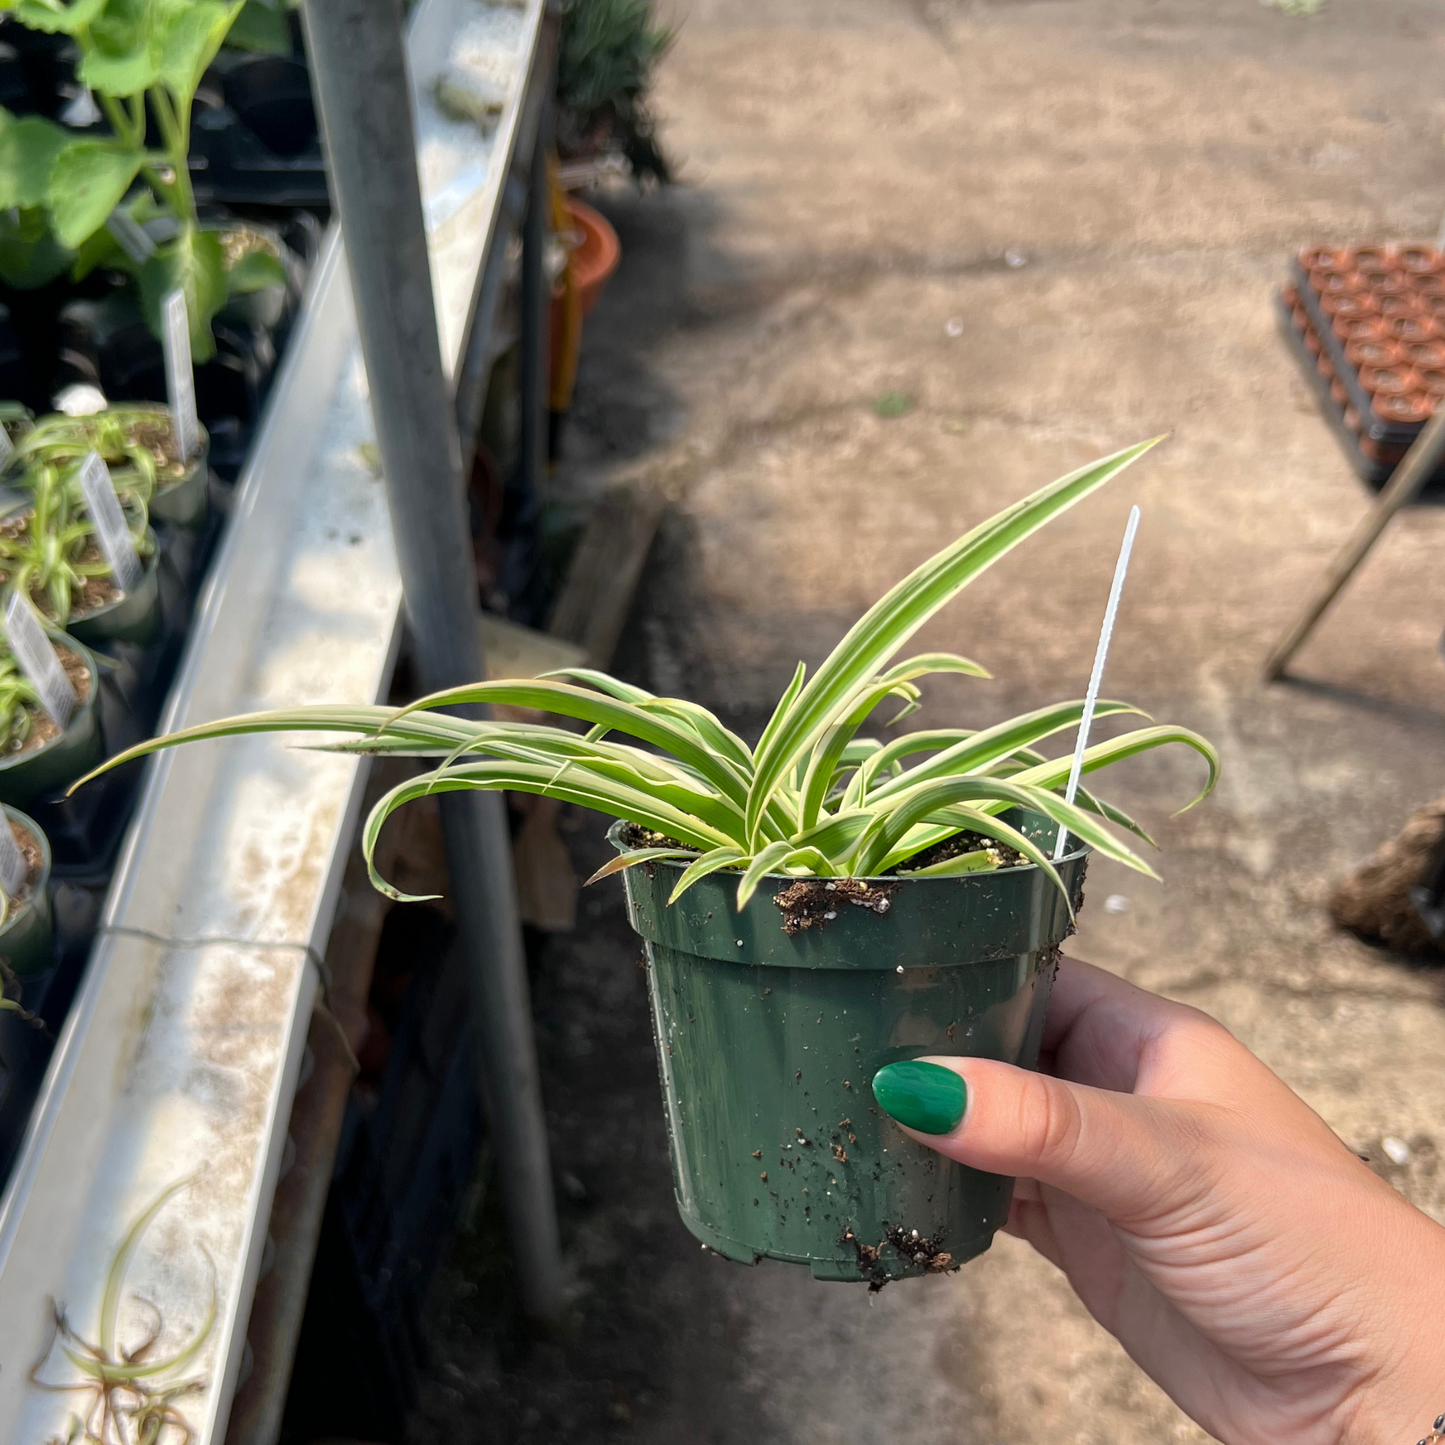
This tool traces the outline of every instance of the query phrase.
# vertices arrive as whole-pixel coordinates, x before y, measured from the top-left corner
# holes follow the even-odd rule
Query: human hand
[[[1195,1009],[1156,997],[1088,964],[1063,958],[1055,984],[1038,1074],[985,1059],[948,1057],[889,1066],[874,1077],[875,1098],[914,1139],[969,1167],[1019,1177],[1008,1227],[1062,1270],[1088,1310],[1192,1418],[1227,1445],[1411,1445],[1445,1404],[1445,1231],[1373,1174],[1304,1102],[1218,1023]]]

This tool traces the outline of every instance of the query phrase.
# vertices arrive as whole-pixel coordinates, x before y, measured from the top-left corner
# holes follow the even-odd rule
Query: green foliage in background
[[[650,835],[597,876],[658,857],[688,860],[674,896],[700,878],[721,869],[737,871],[740,907],[766,875],[871,877],[892,871],[945,875],[997,867],[1005,855],[973,843],[974,834],[1011,848],[1063,890],[1047,852],[1000,816],[1019,806],[1043,814],[1104,855],[1150,875],[1150,866],[1104,824],[1151,841],[1124,813],[1081,789],[1076,805],[1062,798],[1072,760],[1042,756],[1035,743],[1077,728],[1084,706],[1079,700],[1053,705],[981,730],[947,729],[907,733],[886,744],[859,731],[891,699],[901,704],[891,724],[918,707],[920,679],[933,674],[989,675],[977,663],[948,652],[893,659],[910,637],[979,574],[1050,520],[1107,482],[1153,444],[1144,442],[1068,474],[984,522],[918,567],[869,609],[809,679],[802,663],[754,748],[697,703],[658,696],[594,670],[571,669],[534,680],[484,682],[434,694],[400,711],[376,706],[305,707],[220,720],[144,743],[105,765],[190,740],[265,731],[349,732],[363,735],[338,750],[438,757],[442,764],[391,790],[374,807],[362,835],[369,865],[385,818],[412,798],[452,790],[503,789],[556,797],[630,821]],[[1209,762],[1208,792],[1217,777],[1218,755],[1205,739],[1183,727],[1150,725],[1095,744],[1084,753],[1085,773],[1165,744],[1184,743]],[[534,723],[466,720],[439,710],[466,704],[500,704],[572,718],[586,725],[585,733]],[[920,866],[918,855],[961,834],[970,844],[961,855]],[[1098,716],[1138,713],[1124,702],[1101,702]],[[375,873],[372,881],[392,897],[403,897]]]
[[[637,179],[666,183],[671,177],[670,166],[655,137],[655,123],[646,100],[653,69],[672,43],[673,31],[654,23],[652,0],[565,0],[557,76],[558,142],[564,154],[584,155],[611,148],[626,156]]]
[[[202,362],[214,353],[210,321],[230,292],[220,237],[199,225],[188,167],[192,104],[200,80],[242,9],[241,0],[0,0],[0,9],[28,28],[71,36],[79,49],[78,79],[93,91],[109,130],[74,132],[37,116],[17,117],[0,108],[0,275],[15,287],[41,286],[70,267],[77,277],[101,263],[132,272],[149,325],[159,336],[161,303],[177,287],[186,295],[193,357]],[[174,233],[146,261],[132,261],[105,228],[121,203],[139,225],[164,214],[174,220]]]

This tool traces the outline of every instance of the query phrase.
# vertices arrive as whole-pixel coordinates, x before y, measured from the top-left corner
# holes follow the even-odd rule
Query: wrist
[[[1377,1279],[1386,1286],[1377,1293],[1373,1312],[1378,1320],[1366,1376],[1347,1402],[1337,1437],[1338,1445],[1415,1445],[1422,1440],[1445,1445],[1445,1332],[1431,1326],[1438,1315],[1440,1291],[1445,1281],[1445,1229],[1401,1199],[1394,1230],[1387,1228],[1379,1241],[1384,1257],[1376,1256]]]

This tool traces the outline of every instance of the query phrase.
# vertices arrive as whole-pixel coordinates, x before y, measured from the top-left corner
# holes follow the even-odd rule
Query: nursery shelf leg
[[[340,216],[415,658],[428,690],[460,685],[485,677],[455,421],[440,350],[415,153],[415,138],[402,32],[402,6],[394,0],[306,0],[303,13],[334,198]],[[470,1009],[502,1196],[525,1313],[539,1321],[555,1320],[562,1310],[562,1271],[547,1138],[505,814],[498,794],[457,792],[440,799],[458,922],[470,963]]]
[[[1358,567],[1395,514],[1414,499],[1445,458],[1445,408],[1441,408],[1423,428],[1369,512],[1363,518],[1290,628],[1272,651],[1263,671],[1266,682],[1278,680],[1301,645]]]

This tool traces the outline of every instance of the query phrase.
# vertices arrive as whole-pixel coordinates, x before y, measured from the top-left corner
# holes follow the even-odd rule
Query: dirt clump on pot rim
[[[907,1230],[900,1226],[888,1229],[885,1221],[885,1236],[875,1245],[864,1244],[850,1227],[844,1230],[839,1242],[853,1245],[860,1269],[865,1272],[870,1294],[879,1292],[891,1280],[880,1258],[884,1246],[891,1245],[911,1265],[921,1265],[928,1274],[942,1274],[958,1268],[949,1252],[945,1251],[936,1237],[923,1237],[917,1229]]]
[[[879,915],[886,915],[892,906],[892,898],[899,890],[902,884],[872,882],[855,878],[833,879],[812,878],[798,880],[774,895],[774,901],[783,913],[783,930],[791,937],[813,926],[821,927],[836,919],[843,904],[861,907]]]

